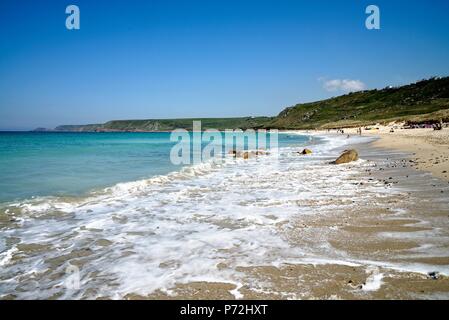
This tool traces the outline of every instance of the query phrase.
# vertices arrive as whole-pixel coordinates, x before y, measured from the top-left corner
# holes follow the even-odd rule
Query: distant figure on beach
[[[361,137],[362,133],[362,129],[360,126],[357,130],[357,132]]]
[[[442,130],[443,128],[443,122],[441,119],[440,122],[435,124],[434,123],[433,129],[436,130]]]

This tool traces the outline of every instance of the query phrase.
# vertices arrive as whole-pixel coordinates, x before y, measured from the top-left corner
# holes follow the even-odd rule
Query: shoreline
[[[385,126],[377,125],[378,130],[363,130],[361,137],[371,137],[375,139],[371,144],[374,148],[379,148],[387,150],[403,152],[408,155],[410,163],[415,169],[430,173],[434,176],[449,183],[449,130],[435,131],[432,129],[397,129],[398,125],[391,125]],[[307,131],[300,130],[298,132],[306,134],[329,135],[334,135],[345,136],[343,135],[358,136],[356,128],[342,128],[344,134],[329,132],[323,130]],[[394,132],[390,132],[393,128]]]
[[[429,172],[434,176],[449,182],[449,130],[446,130],[437,135],[441,132],[434,132],[433,129],[412,129],[396,131],[394,133],[384,132],[377,132],[380,139],[374,142],[372,146],[403,151],[408,153],[415,168],[424,171]]]
[[[17,216],[48,230],[51,224],[60,228],[67,226],[50,242],[46,242],[38,231],[30,227],[20,240],[15,232],[8,238],[11,256],[3,262],[26,266],[26,259],[40,259],[42,253],[50,269],[38,272],[46,288],[52,288],[52,281],[60,281],[58,270],[64,269],[67,263],[78,266],[95,286],[111,286],[108,292],[87,287],[79,294],[79,298],[170,299],[388,299],[447,298],[449,294],[449,228],[447,194],[448,186],[409,165],[407,154],[374,146],[376,136],[346,138],[341,135],[312,132],[291,132],[329,139],[325,144],[311,144],[312,156],[301,156],[297,154],[304,146],[299,144],[283,151],[281,162],[274,166],[269,157],[245,161],[180,179],[160,181],[156,184],[140,184],[126,190],[129,196],[124,197],[123,190],[117,190],[107,196],[74,203],[65,201],[45,203],[51,210],[30,203],[24,212],[20,207],[13,208],[11,217]],[[358,150],[361,160],[339,166],[328,164],[344,149],[353,147]],[[20,288],[29,284],[25,278],[18,286],[0,299],[21,297]],[[155,271],[168,280],[158,285],[149,280]],[[54,293],[51,298],[69,298],[71,294],[62,290]],[[128,276],[137,270],[142,276],[138,282]],[[121,291],[114,287],[116,281],[123,281]],[[77,248],[71,248],[72,239],[77,239]],[[29,219],[29,213],[39,213],[35,218]],[[67,249],[55,251],[54,244]],[[48,274],[57,278],[47,278]]]
[[[395,129],[395,133],[389,130],[396,128],[396,125],[377,125],[378,130],[362,131],[362,136],[367,137],[375,137],[380,139],[372,142],[373,147],[400,151],[409,153],[410,158],[416,168],[417,169],[432,173],[434,176],[449,182],[449,130],[444,130],[437,132],[432,129]],[[42,132],[47,133],[169,133],[172,131],[2,131],[6,133],[25,132],[38,133]],[[319,130],[280,130],[279,133],[299,133],[307,135],[340,135],[331,131]],[[342,128],[346,134],[359,136],[357,133],[357,128]]]

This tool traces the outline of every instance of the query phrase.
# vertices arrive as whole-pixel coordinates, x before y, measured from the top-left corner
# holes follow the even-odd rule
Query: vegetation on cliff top
[[[273,128],[284,129],[336,128],[367,125],[379,122],[402,121],[438,121],[442,119],[449,122],[449,77],[435,78],[400,87],[388,87],[381,90],[370,90],[353,93],[321,101],[296,105],[282,111],[268,126]]]

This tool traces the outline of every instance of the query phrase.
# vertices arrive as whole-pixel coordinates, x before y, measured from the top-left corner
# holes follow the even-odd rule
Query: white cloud
[[[339,91],[350,92],[354,92],[363,90],[367,87],[366,86],[363,82],[359,80],[341,79],[335,79],[329,80],[323,79],[321,78],[320,80],[323,84],[323,88],[328,91],[332,92]]]

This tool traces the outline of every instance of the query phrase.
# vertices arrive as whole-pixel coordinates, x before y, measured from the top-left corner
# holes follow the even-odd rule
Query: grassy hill
[[[449,77],[435,78],[396,88],[387,88],[380,90],[371,90],[353,93],[321,101],[296,105],[282,111],[267,127],[282,129],[338,128],[342,127],[361,126],[379,122],[383,123],[393,121],[409,120],[414,122],[429,121],[449,120]]]
[[[110,121],[104,124],[76,125],[66,125],[55,128],[56,131],[96,132],[135,131],[139,132],[158,131],[170,131],[178,128],[183,129],[192,130],[192,122],[199,119],[202,123],[202,129],[216,129],[220,130],[240,128],[243,129],[263,127],[272,121],[274,118],[266,117],[241,117],[239,118],[209,118],[163,119],[135,120],[118,120]]]
[[[321,101],[296,105],[285,109],[276,117],[207,118],[193,119],[160,119],[138,120],[116,120],[101,124],[58,126],[55,131],[87,131],[91,132],[132,131],[142,132],[155,131],[170,131],[177,128],[192,129],[192,121],[201,120],[203,129],[213,128],[218,130],[241,128],[241,129],[258,128],[293,129],[336,128],[368,125],[378,123],[385,123],[393,121],[428,122],[435,122],[441,119],[449,123],[449,77],[444,78],[435,78],[396,88],[389,87],[381,90],[370,90],[353,93]]]

